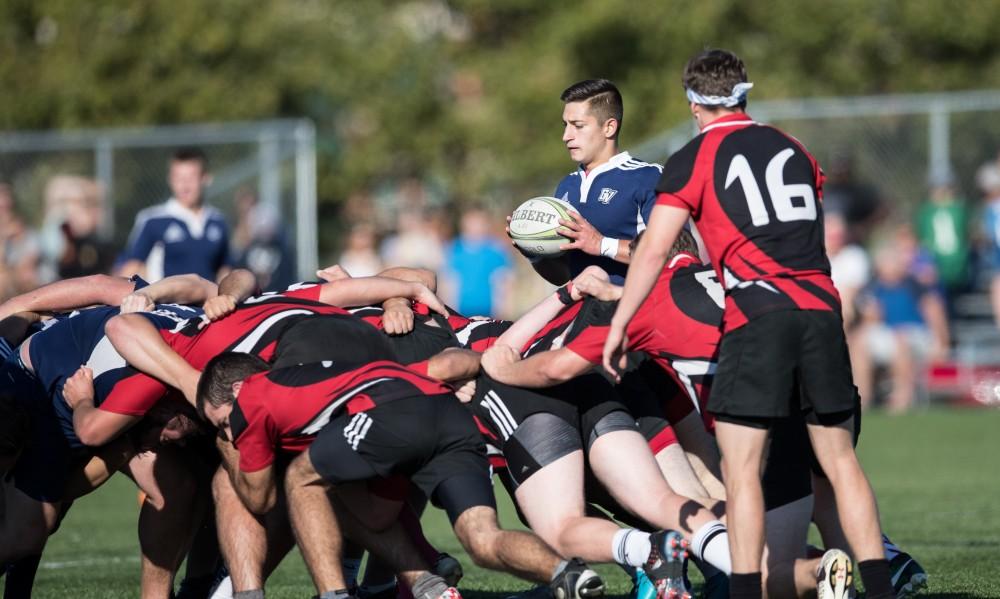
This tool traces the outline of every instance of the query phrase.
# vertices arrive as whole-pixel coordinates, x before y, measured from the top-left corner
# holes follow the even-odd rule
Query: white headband
[[[689,101],[700,105],[734,107],[741,103],[746,97],[749,90],[755,85],[751,82],[743,82],[735,85],[730,96],[704,96],[689,88],[686,89],[686,94]]]

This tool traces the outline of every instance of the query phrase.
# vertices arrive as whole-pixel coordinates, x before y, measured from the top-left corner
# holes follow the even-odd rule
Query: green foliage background
[[[705,46],[723,46],[740,53],[749,64],[755,99],[1000,87],[1000,3],[987,0],[869,0],[740,2],[733,0],[630,2],[623,0],[471,0],[396,2],[385,0],[185,0],[153,1],[1,0],[0,13],[0,129],[40,129],[157,124],[307,116],[320,128],[320,194],[323,218],[335,217],[337,204],[350,193],[414,174],[441,182],[456,202],[490,202],[546,188],[570,167],[560,143],[560,91],[582,78],[606,77],[618,82],[627,100],[622,142],[632,145],[687,117],[678,77],[685,60]]]

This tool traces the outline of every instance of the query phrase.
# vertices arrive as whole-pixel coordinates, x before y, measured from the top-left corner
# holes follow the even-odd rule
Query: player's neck
[[[585,174],[589,174],[595,169],[609,162],[612,158],[620,153],[616,142],[607,146],[592,160],[587,164],[581,164]]]
[[[740,108],[729,109],[727,108],[718,108],[720,109],[710,111],[704,109],[696,114],[696,121],[700,130],[704,130],[708,126],[725,118],[737,115],[746,115],[745,111]]]

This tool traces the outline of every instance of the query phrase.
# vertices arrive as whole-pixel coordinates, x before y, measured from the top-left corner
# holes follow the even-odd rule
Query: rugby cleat
[[[853,599],[855,595],[853,576],[853,564],[850,557],[844,551],[837,549],[830,549],[823,554],[817,573],[817,599]]]
[[[436,599],[462,599],[460,592],[453,586],[449,586],[444,592],[439,595]]]
[[[656,599],[691,599],[691,594],[684,583],[684,565],[688,555],[688,541],[675,531],[661,530],[650,535],[651,551],[646,564],[643,568],[644,572],[654,583],[656,587]]]
[[[896,598],[901,599],[915,594],[927,587],[928,576],[926,572],[917,561],[905,552],[899,552],[889,563],[892,582]]]
[[[633,583],[633,586],[627,599],[655,599],[656,595],[656,586],[652,580],[648,577],[642,568],[635,568],[632,572],[631,578]]]
[[[450,587],[456,587],[464,575],[463,569],[461,564],[458,560],[446,553],[440,553],[432,565],[431,572],[443,578]]]
[[[555,599],[595,599],[604,597],[605,586],[603,581],[598,574],[589,568],[586,563],[578,558],[572,558],[552,581],[549,587]]]

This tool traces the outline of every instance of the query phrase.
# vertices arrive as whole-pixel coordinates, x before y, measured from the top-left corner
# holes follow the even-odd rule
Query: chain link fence
[[[58,132],[0,132],[0,182],[8,185],[17,201],[17,211],[24,223],[38,231],[43,254],[57,251],[53,241],[69,221],[117,251],[123,249],[137,213],[144,208],[164,201],[171,195],[167,182],[168,159],[178,147],[198,146],[208,155],[213,182],[205,189],[205,202],[224,212],[232,229],[242,223],[254,234],[280,236],[292,263],[292,275],[299,278],[311,277],[317,264],[315,132],[310,120],[280,120],[263,122],[125,129],[104,129]],[[257,207],[250,217],[245,207],[253,202]]]

